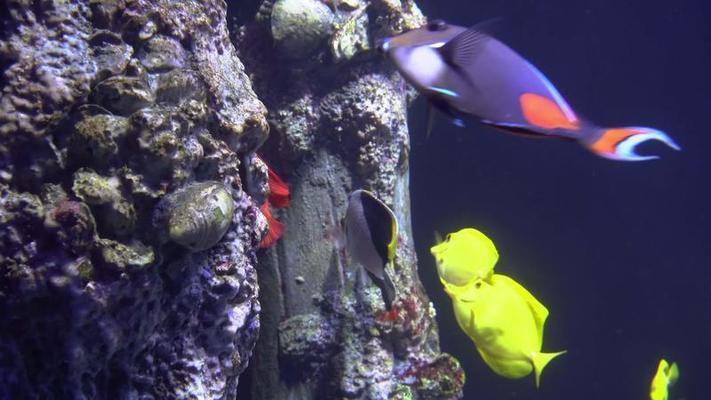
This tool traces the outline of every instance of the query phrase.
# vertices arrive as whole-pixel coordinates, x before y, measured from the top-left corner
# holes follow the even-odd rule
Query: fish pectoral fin
[[[474,25],[450,40],[439,49],[440,54],[447,64],[457,69],[463,69],[472,63],[477,55],[481,52],[482,47],[491,37],[480,31],[476,25]]]
[[[428,102],[427,119],[428,126],[427,129],[427,137],[429,137],[429,133],[434,116],[431,108],[436,108],[448,117],[449,117],[452,123],[457,126],[461,128],[466,126],[463,114],[459,112],[452,107],[444,100],[440,98],[430,97]]]

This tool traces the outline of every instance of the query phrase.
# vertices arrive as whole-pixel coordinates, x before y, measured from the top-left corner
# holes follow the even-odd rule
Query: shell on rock
[[[139,51],[137,55],[143,66],[150,72],[165,72],[177,68],[183,68],[187,62],[188,58],[188,54],[179,41],[169,37],[161,35],[156,35],[147,41]]]
[[[76,196],[90,206],[98,224],[99,232],[102,237],[106,234],[122,236],[126,236],[131,233],[136,222],[136,213],[132,202],[123,196],[120,187],[120,180],[114,176],[108,177],[100,175],[88,168],[82,168],[75,172],[72,190]]]
[[[205,250],[213,246],[221,240],[231,224],[234,211],[234,203],[231,195],[221,183],[213,181],[194,183],[166,197],[159,207],[164,215],[163,219],[167,225],[167,233],[170,240],[194,251],[200,251]]]
[[[148,83],[139,77],[121,76],[113,76],[102,81],[97,84],[94,89],[91,96],[94,102],[114,113],[123,116],[127,116],[140,109],[151,105],[155,100],[154,95],[149,87]]]
[[[277,0],[273,5],[271,17],[271,28],[272,36],[277,46],[283,50],[285,55],[291,58],[307,58],[321,45],[325,43],[332,31],[335,16],[329,7],[321,1],[313,0]]]
[[[70,162],[79,165],[90,165],[104,167],[110,164],[119,153],[119,144],[125,136],[129,129],[129,124],[127,119],[123,117],[106,114],[99,114],[97,115],[87,115],[75,124],[74,131],[70,137],[68,150]]]

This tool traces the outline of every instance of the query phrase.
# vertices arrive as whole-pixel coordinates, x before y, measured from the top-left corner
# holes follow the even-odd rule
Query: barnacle
[[[234,211],[234,205],[232,197],[222,184],[214,181],[194,183],[168,196],[159,204],[156,216],[157,223],[162,224],[170,240],[194,251],[201,251],[209,248],[216,244],[223,236],[230,226]]]
[[[338,62],[349,59],[356,55],[357,53],[369,50],[370,46],[367,28],[368,24],[368,16],[366,12],[366,5],[362,6],[354,10],[344,21],[339,23],[329,41],[329,48],[335,62]]]
[[[274,41],[288,58],[303,58],[308,57],[321,45],[325,43],[333,28],[334,15],[328,6],[317,0],[278,0],[273,5],[271,17],[271,30]]]

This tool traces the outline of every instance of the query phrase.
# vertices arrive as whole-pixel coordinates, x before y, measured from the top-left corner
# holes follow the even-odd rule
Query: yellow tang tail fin
[[[540,384],[540,376],[542,371],[549,362],[556,357],[566,353],[568,351],[564,350],[559,352],[551,353],[547,353],[537,352],[533,353],[531,360],[533,364],[535,375],[536,387],[538,388]]]
[[[679,369],[676,362],[673,362],[669,369],[668,376],[668,381],[669,386],[675,384],[679,377]]]

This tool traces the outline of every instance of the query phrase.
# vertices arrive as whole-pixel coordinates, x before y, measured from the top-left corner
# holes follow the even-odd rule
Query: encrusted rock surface
[[[291,205],[276,216],[285,224],[284,238],[260,257],[259,276],[262,321],[260,337],[248,370],[250,386],[240,391],[254,400],[279,399],[459,399],[465,376],[456,359],[440,352],[434,311],[419,281],[411,232],[408,181],[409,138],[405,113],[412,93],[394,69],[370,48],[375,39],[419,26],[426,21],[412,1],[366,0],[323,1],[330,6],[332,24],[329,38],[314,43],[312,33],[324,20],[274,18],[281,1],[264,1],[253,22],[241,28],[236,38],[241,55],[252,78],[257,93],[269,109],[271,135],[261,153],[291,186]],[[394,314],[386,314],[378,289],[357,265],[341,252],[332,237],[346,209],[348,193],[359,188],[371,190],[394,210],[401,228],[396,256],[394,281],[398,291]],[[272,36],[276,24],[288,24],[292,43],[302,39],[309,42],[309,57],[295,59],[292,48],[278,45],[282,38]]]
[[[113,0],[12,0],[4,2],[0,14],[0,68],[2,87],[0,93],[0,398],[5,399],[190,399],[227,399],[235,397],[239,374],[246,368],[259,329],[255,251],[265,227],[262,216],[240,179],[240,159],[254,151],[267,137],[266,107],[257,99],[228,34],[224,1]]]

